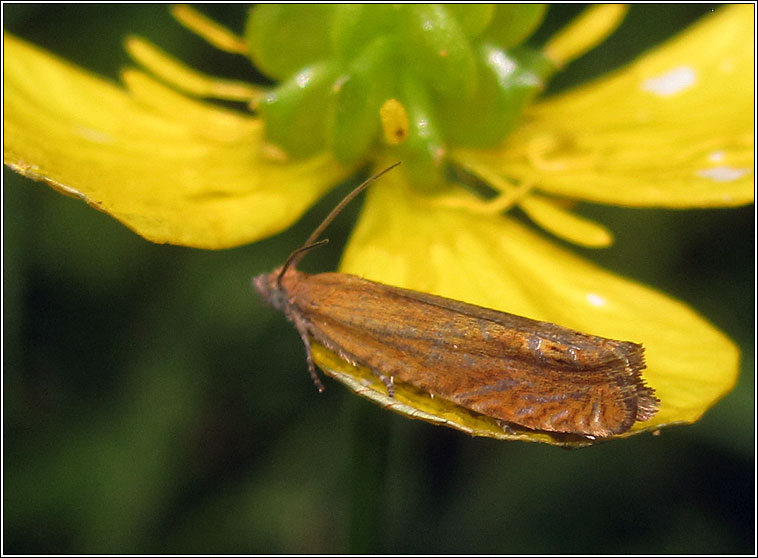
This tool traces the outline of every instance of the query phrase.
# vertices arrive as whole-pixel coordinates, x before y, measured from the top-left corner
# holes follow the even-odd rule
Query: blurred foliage
[[[320,396],[307,376],[303,347],[293,327],[253,296],[248,279],[279,264],[349,188],[347,183],[320,202],[288,233],[241,249],[214,252],[148,244],[108,216],[4,170],[3,203],[4,551],[10,553],[561,553],[752,553],[754,549],[754,265],[754,208],[696,211],[630,210],[585,205],[582,211],[613,229],[618,242],[608,250],[582,253],[616,271],[657,287],[689,303],[739,343],[744,353],[739,387],[694,425],[575,451],[471,437],[383,412],[330,380]],[[239,58],[218,53],[172,21],[164,5],[10,5],[3,6],[6,29],[114,80],[127,59],[120,44],[128,32],[142,35],[206,72],[253,81],[257,75]],[[574,63],[552,83],[554,92],[624,63],[707,12],[710,5],[633,5],[626,22],[604,45]],[[330,245],[305,259],[303,269],[333,270],[359,206],[354,203],[329,230]],[[537,45],[581,9],[573,4],[553,7],[533,40]],[[245,6],[212,4],[202,11],[241,32]]]

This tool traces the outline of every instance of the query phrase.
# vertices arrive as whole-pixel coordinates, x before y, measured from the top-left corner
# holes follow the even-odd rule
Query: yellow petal
[[[432,203],[427,196],[413,193],[401,172],[388,174],[370,189],[360,220],[345,254],[341,270],[385,283],[423,291],[541,320],[545,320],[591,334],[641,343],[645,346],[647,366],[642,375],[661,400],[660,410],[651,420],[636,424],[627,435],[671,424],[693,422],[734,386],[737,372],[738,351],[732,342],[687,306],[652,289],[622,278],[600,268],[546,240],[509,218],[483,215]]]
[[[500,147],[486,152],[460,151],[455,156],[472,164],[485,164],[510,179],[536,182],[538,188],[558,195],[604,203],[637,206],[689,207],[734,206],[754,201],[754,7],[750,5],[727,6],[626,68],[600,80],[532,106],[521,127]]]
[[[570,242],[586,247],[597,248],[609,246],[613,241],[613,235],[608,229],[600,224],[560,207],[556,200],[548,199],[542,196],[532,195],[520,202],[521,209],[537,224],[546,230]]]
[[[108,213],[150,241],[208,248],[223,248],[245,243],[276,233],[293,223],[314,201],[349,172],[325,154],[297,163],[275,160],[265,149],[261,122],[255,118],[185,98],[141,74],[127,73],[133,95],[11,36],[4,35],[4,160],[7,165],[28,177],[45,182],[64,193],[79,197],[94,207]]]

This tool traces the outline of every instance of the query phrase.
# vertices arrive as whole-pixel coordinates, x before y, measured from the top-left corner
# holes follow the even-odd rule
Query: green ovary
[[[408,171],[426,183],[436,178],[447,150],[452,147],[491,147],[503,139],[516,123],[525,105],[540,91],[553,68],[539,52],[520,45],[539,24],[544,14],[543,5],[261,5],[252,9],[246,26],[246,38],[253,62],[276,82],[257,108],[266,125],[268,139],[294,157],[305,157],[329,148],[338,160],[348,163],[366,159],[371,151],[381,145],[406,161]],[[383,145],[379,109],[389,99],[397,99],[407,111],[409,126],[407,140],[395,146]]]

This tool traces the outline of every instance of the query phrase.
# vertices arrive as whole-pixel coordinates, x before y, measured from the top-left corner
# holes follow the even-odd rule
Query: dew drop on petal
[[[646,79],[642,82],[641,86],[643,90],[663,97],[672,96],[678,94],[694,85],[697,79],[697,75],[694,69],[688,66],[679,66],[659,76]]]
[[[76,130],[81,137],[94,143],[105,144],[110,144],[115,142],[112,136],[106,132],[83,126],[77,126]]]
[[[725,152],[722,150],[718,150],[710,153],[707,157],[708,161],[714,163],[722,162],[725,158]]]
[[[707,178],[719,182],[726,182],[738,179],[748,173],[750,169],[737,168],[726,166],[720,166],[707,169],[700,169],[695,172],[696,175],[702,178]]]
[[[718,66],[718,69],[723,73],[731,73],[735,70],[735,65],[734,61],[730,58],[725,58],[727,59],[722,60]]]
[[[606,302],[605,298],[595,293],[588,293],[586,296],[587,300],[591,305],[596,307],[600,307],[605,306]]]

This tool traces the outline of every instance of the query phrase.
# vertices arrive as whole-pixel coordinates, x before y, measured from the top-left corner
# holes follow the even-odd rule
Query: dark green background
[[[4,551],[12,553],[338,553],[342,552],[447,553],[754,553],[754,207],[698,211],[628,210],[585,205],[580,210],[612,228],[618,241],[611,249],[582,253],[606,266],[687,301],[742,346],[741,384],[696,424],[577,451],[475,438],[385,412],[328,379],[326,393],[319,395],[307,375],[302,342],[283,317],[259,302],[251,291],[249,278],[279,264],[351,186],[343,183],[285,234],[237,249],[213,252],[150,244],[104,214],[6,170],[3,189]],[[145,36],[195,66],[218,75],[256,79],[244,58],[220,53],[178,26],[161,5],[5,5],[6,29],[112,79],[127,61],[121,42],[129,32]],[[621,28],[606,44],[574,63],[554,81],[553,92],[622,64],[709,11],[710,5],[636,5]],[[331,244],[305,260],[304,269],[333,270],[358,210],[357,202],[330,229]],[[236,30],[242,29],[245,6],[206,5],[201,9]],[[555,7],[535,39],[538,44],[579,10],[579,5]]]

